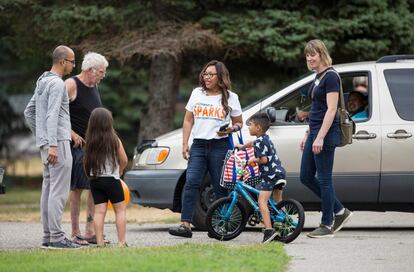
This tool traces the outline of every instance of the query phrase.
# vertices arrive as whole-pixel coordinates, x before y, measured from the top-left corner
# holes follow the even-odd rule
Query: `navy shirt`
[[[340,88],[340,80],[337,73],[333,68],[330,67],[325,70],[318,74],[317,74],[315,79],[310,90],[309,96],[311,97],[312,101],[311,108],[309,116],[309,122],[310,132],[317,134],[322,125],[324,117],[327,111],[327,93],[334,92],[339,92]],[[339,120],[336,116],[331,126],[330,131],[339,129]],[[325,72],[327,73],[320,79]]]
[[[274,180],[285,179],[286,174],[285,170],[282,166],[280,161],[277,155],[276,150],[268,135],[264,134],[256,139],[254,142],[254,153],[256,158],[259,158],[265,156],[267,157],[267,164],[259,164],[260,177],[266,181],[270,181]]]

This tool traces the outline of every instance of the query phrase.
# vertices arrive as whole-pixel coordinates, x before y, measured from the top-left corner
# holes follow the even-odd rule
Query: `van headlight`
[[[167,147],[153,147],[155,148],[150,148],[143,151],[143,152],[139,158],[138,164],[141,165],[158,165],[163,163],[167,158],[169,154],[170,149]]]

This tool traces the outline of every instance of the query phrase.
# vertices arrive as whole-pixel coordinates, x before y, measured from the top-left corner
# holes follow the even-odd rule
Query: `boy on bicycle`
[[[262,243],[267,243],[273,240],[277,236],[278,232],[272,228],[268,206],[268,201],[272,194],[275,201],[279,203],[282,199],[282,190],[286,183],[285,177],[286,173],[277,155],[276,150],[270,138],[266,133],[269,128],[271,122],[275,122],[275,115],[273,111],[268,110],[265,112],[261,112],[257,113],[250,118],[247,123],[249,127],[250,136],[256,136],[256,140],[247,143],[243,145],[239,144],[236,145],[237,148],[242,149],[248,147],[254,147],[255,158],[249,159],[248,164],[258,164],[261,177],[261,182],[256,187],[260,192],[258,200],[259,207],[263,218],[263,222],[265,227],[264,231],[264,235]]]

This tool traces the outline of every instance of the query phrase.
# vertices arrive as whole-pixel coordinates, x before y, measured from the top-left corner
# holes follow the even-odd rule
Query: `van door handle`
[[[359,131],[351,137],[354,139],[356,139],[363,140],[372,139],[376,138],[376,134],[374,133],[370,133],[364,130],[360,130],[362,131]]]
[[[400,129],[398,130],[397,130],[393,133],[388,133],[387,136],[389,138],[403,139],[412,137],[412,133],[407,133],[404,129]]]

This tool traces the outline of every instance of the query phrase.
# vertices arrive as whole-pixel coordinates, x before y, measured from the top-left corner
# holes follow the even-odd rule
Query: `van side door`
[[[385,64],[379,70],[379,74],[382,73],[381,82],[381,116],[383,128],[382,144],[381,178],[379,199],[381,203],[414,203],[414,66],[407,63],[405,69],[403,64],[398,69],[390,68]]]
[[[378,80],[376,76],[375,66],[371,65],[360,68],[365,70],[340,71],[344,93],[346,107],[351,91],[355,90],[355,80],[361,76],[367,77],[367,91],[368,105],[366,110],[367,114],[367,118],[361,119],[354,117],[356,125],[356,130],[353,139],[352,144],[336,148],[335,154],[334,171],[333,176],[336,193],[341,202],[358,204],[367,203],[374,204],[378,202],[381,156],[381,129],[379,99],[378,101],[379,91]]]

